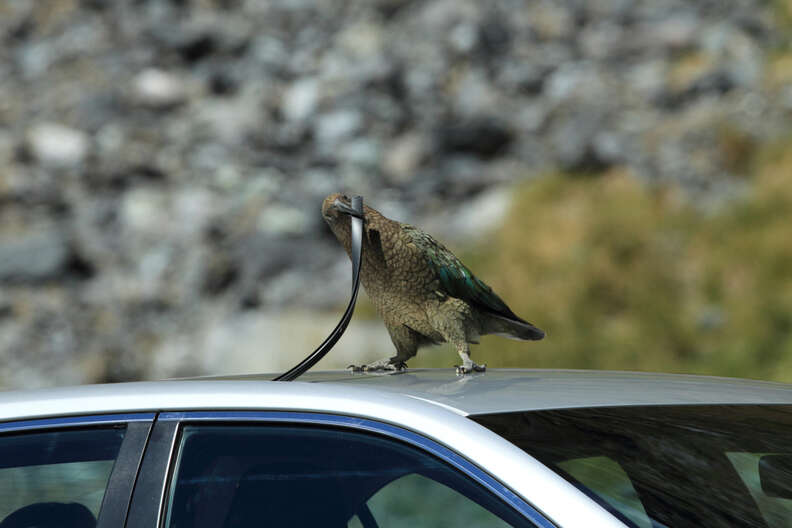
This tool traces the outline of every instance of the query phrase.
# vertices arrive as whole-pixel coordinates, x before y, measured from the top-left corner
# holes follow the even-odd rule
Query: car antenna
[[[353,280],[351,296],[347,308],[338,324],[329,336],[307,357],[298,364],[286,372],[274,378],[273,381],[293,381],[309,369],[325,356],[340,338],[346,329],[354,311],[359,288],[362,253],[363,220],[364,216],[362,196],[354,196],[351,201],[351,211],[343,213],[351,215],[351,246],[352,276]]]

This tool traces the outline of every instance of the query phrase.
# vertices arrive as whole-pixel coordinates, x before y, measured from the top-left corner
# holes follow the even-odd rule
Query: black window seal
[[[86,427],[98,425],[126,424],[139,421],[146,422],[152,422],[157,414],[150,412],[135,413],[93,414],[77,415],[19,419],[0,422],[0,434],[12,432],[20,432],[41,429],[59,429],[71,427]]]
[[[125,525],[132,528],[148,527],[153,528],[160,525],[164,511],[164,498],[170,475],[170,470],[176,447],[176,442],[179,431],[179,423],[175,421],[163,421],[158,418],[153,425],[134,487]]]
[[[116,528],[124,525],[128,512],[135,483],[152,427],[152,422],[137,421],[128,423],[126,432],[117,458],[106,487],[99,516],[97,520],[97,528]]]

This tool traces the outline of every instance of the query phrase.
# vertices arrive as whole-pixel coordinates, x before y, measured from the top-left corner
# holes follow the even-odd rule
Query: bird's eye
[[[346,200],[347,201],[351,200],[350,199],[345,193],[343,196],[342,194],[342,199]]]

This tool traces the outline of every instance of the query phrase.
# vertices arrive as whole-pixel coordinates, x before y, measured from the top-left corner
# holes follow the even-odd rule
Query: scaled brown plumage
[[[478,342],[479,335],[498,334],[521,340],[536,340],[544,338],[544,332],[516,315],[489,286],[473,275],[456,256],[429,235],[410,225],[388,219],[374,209],[364,205],[363,261],[361,267],[361,283],[384,322],[398,354],[361,368],[365,370],[405,368],[407,360],[415,356],[420,346],[449,342],[455,347],[464,363],[457,370],[463,373],[484,370],[485,366],[476,365],[470,358],[469,344]],[[350,199],[344,195],[336,193],[327,197],[322,204],[322,216],[345,249],[350,255],[350,217],[344,212],[349,210]]]

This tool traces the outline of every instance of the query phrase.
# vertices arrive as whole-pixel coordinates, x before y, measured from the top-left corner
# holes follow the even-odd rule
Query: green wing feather
[[[443,292],[452,297],[458,298],[504,317],[518,321],[522,321],[489,286],[478,278],[449,250],[426,233],[412,226],[403,224],[402,229],[422,252],[428,264],[434,271]]]

